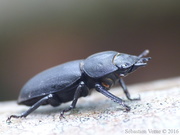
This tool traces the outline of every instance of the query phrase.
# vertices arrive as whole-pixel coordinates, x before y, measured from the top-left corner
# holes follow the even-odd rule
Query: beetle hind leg
[[[26,111],[20,115],[13,115],[9,116],[7,120],[5,121],[8,123],[10,123],[12,118],[22,118],[27,116],[35,110],[40,106],[44,104],[47,104],[48,103],[52,105],[52,106],[56,106],[60,104],[61,103],[58,104],[57,100],[54,99],[56,99],[54,95],[55,94],[50,94],[46,96],[41,99],[33,105]]]

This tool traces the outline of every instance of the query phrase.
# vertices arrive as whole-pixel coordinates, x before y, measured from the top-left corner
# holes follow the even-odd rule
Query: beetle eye
[[[129,63],[125,63],[121,65],[121,68],[127,68],[131,65]]]

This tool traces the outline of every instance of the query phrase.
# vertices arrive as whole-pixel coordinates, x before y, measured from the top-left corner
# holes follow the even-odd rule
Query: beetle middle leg
[[[22,118],[27,116],[35,110],[40,106],[47,103],[52,104],[50,105],[55,106],[59,105],[59,102],[54,94],[50,94],[46,96],[41,99],[33,105],[26,111],[20,115],[12,115],[9,117],[8,118],[6,121],[9,122],[11,122],[11,118]]]
[[[64,113],[69,111],[75,108],[77,102],[79,97],[81,96],[82,92],[84,92],[88,94],[89,90],[83,81],[81,81],[78,86],[75,92],[71,105],[70,104],[69,108],[65,109],[61,112],[60,117],[65,117],[63,116],[64,114]],[[84,96],[86,96],[85,94]]]
[[[140,96],[137,98],[132,98],[131,99],[130,94],[127,88],[125,83],[121,77],[119,80],[119,82],[120,84],[123,89],[124,92],[127,98],[131,101],[136,100],[140,100]]]
[[[123,102],[125,101],[120,98],[112,94],[108,91],[102,86],[99,84],[95,84],[95,89],[99,92],[112,100],[117,103],[118,103],[124,107],[125,107],[126,111],[130,111],[131,108]]]

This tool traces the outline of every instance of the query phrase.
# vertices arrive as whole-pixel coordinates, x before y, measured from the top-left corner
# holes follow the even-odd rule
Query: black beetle
[[[7,120],[8,122],[12,118],[18,118],[25,117],[35,110],[41,105],[45,105],[49,104],[55,107],[65,102],[72,101],[71,105],[66,109],[61,112],[61,116],[63,116],[64,112],[70,111],[71,109],[75,108],[77,101],[79,97],[84,97],[90,94],[93,88],[107,97],[125,107],[126,111],[130,111],[130,107],[125,104],[124,100],[121,99],[110,93],[108,90],[118,81],[122,87],[124,92],[126,96],[129,100],[139,100],[139,98],[132,99],[122,78],[135,70],[140,67],[145,66],[147,61],[151,60],[151,57],[142,58],[150,52],[146,50],[138,56],[131,55],[122,53],[119,53],[115,51],[107,51],[94,54],[83,60],[77,60],[69,62],[53,67],[38,74],[28,81],[23,87],[20,93],[18,100],[18,104],[23,104],[31,107],[25,112],[20,115],[11,115]]]

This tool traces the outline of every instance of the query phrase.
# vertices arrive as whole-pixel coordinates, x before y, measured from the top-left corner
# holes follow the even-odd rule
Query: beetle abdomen
[[[77,60],[69,62],[53,67],[42,72],[38,74],[31,79],[25,84],[21,90],[21,92],[18,99],[18,103],[20,103],[20,104],[26,101],[31,99],[36,98],[43,96],[45,96],[52,93],[59,92],[66,89],[67,88],[78,81],[81,77],[81,72],[79,66],[79,65],[82,60]]]

